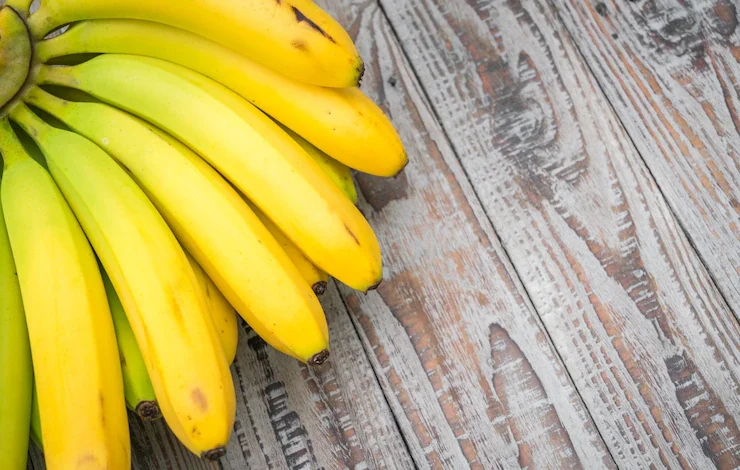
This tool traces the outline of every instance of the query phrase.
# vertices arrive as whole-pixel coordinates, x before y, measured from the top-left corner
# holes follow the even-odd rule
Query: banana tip
[[[327,282],[323,281],[320,281],[313,284],[312,288],[314,292],[317,296],[321,296],[322,295],[326,292],[327,288]]]
[[[316,354],[310,358],[307,362],[310,366],[317,366],[323,364],[328,358],[330,354],[329,350],[325,349]]]
[[[207,460],[214,461],[218,460],[225,456],[226,452],[226,448],[223,446],[222,446],[203,452],[201,455],[202,458]]]
[[[366,295],[371,291],[375,290],[380,286],[383,281],[382,277],[377,283],[367,288],[364,292],[365,296]]]
[[[359,64],[357,67],[358,74],[356,82],[358,88],[360,86],[365,73],[365,66],[364,62],[360,57],[359,59]]]
[[[138,416],[145,421],[152,421],[161,418],[161,411],[158,405],[155,401],[141,401],[136,407],[135,411]]]

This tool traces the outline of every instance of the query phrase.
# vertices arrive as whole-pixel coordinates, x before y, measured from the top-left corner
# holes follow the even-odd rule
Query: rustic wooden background
[[[411,162],[401,177],[386,180],[358,175],[363,209],[383,242],[387,280],[367,297],[333,285],[324,298],[332,336],[332,359],[314,371],[272,350],[244,325],[233,374],[238,393],[238,418],[227,456],[218,463],[201,462],[187,453],[161,423],[145,424],[132,420],[136,469],[202,469],[610,468],[740,468],[740,78],[740,14],[735,0],[324,0],[319,2],[349,29],[369,66],[362,88],[384,108],[401,131]],[[38,454],[33,452],[31,468],[42,468]]]

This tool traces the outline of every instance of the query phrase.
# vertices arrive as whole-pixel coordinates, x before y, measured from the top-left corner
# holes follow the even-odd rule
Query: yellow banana
[[[23,103],[11,111],[11,118],[33,136],[44,154],[50,171],[94,247],[122,302],[146,364],[162,414],[175,435],[194,453],[208,459],[220,458],[224,453],[234,420],[235,402],[233,383],[211,318],[193,272],[179,244],[155,208],[136,184],[114,160],[96,145],[75,133],[51,127],[39,118]],[[51,433],[45,423],[50,409],[39,394],[44,445],[49,453]],[[47,279],[70,278],[69,274],[55,273]],[[58,369],[69,370],[71,364],[65,363]],[[40,383],[40,393],[46,388]],[[119,388],[123,389],[119,375]]]
[[[36,56],[43,62],[61,56],[85,53],[114,53],[133,54],[158,58],[187,67],[223,84],[307,140],[333,158],[356,170],[379,176],[394,176],[407,164],[407,157],[397,132],[383,111],[357,88],[328,88],[305,84],[284,76],[219,44],[187,31],[152,22],[122,19],[85,21],[74,25],[63,35],[37,43]]]
[[[132,174],[156,205],[184,246],[206,271],[230,302],[257,333],[276,348],[305,362],[316,363],[327,358],[328,330],[321,306],[301,277],[300,273],[279,245],[235,191],[216,171],[186,147],[168,135],[119,110],[100,103],[65,102],[35,87],[27,96],[28,101],[60,119],[75,130],[102,146]]]
[[[353,204],[357,204],[358,200],[358,196],[350,169],[345,165],[329,156],[317,148],[305,139],[284,125],[280,127],[297,142],[316,162],[327,174],[330,178],[337,186],[350,200]]]
[[[32,56],[32,47],[25,24],[17,12],[9,6],[0,6],[0,109],[13,98],[22,87],[29,72]]]
[[[327,87],[356,87],[364,71],[364,65],[349,35],[333,18],[310,0],[210,0],[206,2],[197,0],[44,0],[39,8],[28,20],[29,29],[36,40],[41,40],[47,33],[65,24],[87,19],[106,18],[126,18],[155,21],[199,34],[253,59],[285,75],[304,82]]]
[[[31,391],[33,383],[31,356],[28,334],[18,278],[4,219],[2,206],[0,203],[0,437],[0,469],[22,469],[26,467],[31,409]],[[0,126],[4,126],[4,132],[10,132],[6,119]]]
[[[328,275],[309,260],[292,241],[285,236],[282,232],[262,211],[247,200],[247,201],[254,212],[278,242],[309,285],[317,296],[325,293],[328,282]]]
[[[111,313],[115,330],[122,372],[125,398],[127,406],[143,419],[149,421],[161,418],[161,411],[157,403],[155,393],[147,371],[145,361],[139,348],[132,328],[127,318],[122,304],[106,272],[101,270],[109,306]]]
[[[130,446],[121,375],[113,328],[102,282],[94,255],[73,213],[49,174],[25,152],[5,119],[0,124],[0,148],[3,154],[5,166],[2,182],[2,202],[25,309],[40,407],[47,469],[128,469],[130,465]]]
[[[236,313],[234,309],[203,269],[190,254],[186,252],[187,257],[204,293],[217,332],[227,361],[230,365],[234,360],[237,352],[238,332]]]
[[[319,267],[348,286],[363,291],[376,287],[382,278],[382,264],[378,242],[370,226],[357,209],[332,182],[311,157],[273,121],[240,97],[212,80],[182,67],[155,59],[141,57],[104,54],[77,66],[43,66],[39,72],[39,82],[77,88],[132,112],[173,134],[211,163],[279,226],[284,233]]]

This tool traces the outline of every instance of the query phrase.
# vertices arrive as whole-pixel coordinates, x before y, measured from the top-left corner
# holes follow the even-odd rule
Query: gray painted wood
[[[368,65],[362,89],[387,110],[405,142],[411,160],[404,173],[391,181],[358,175],[364,202],[360,205],[378,233],[385,255],[385,280],[378,290],[366,296],[341,289],[418,467],[423,468],[611,468],[613,464],[512,268],[428,105],[382,13],[373,2],[334,2],[327,8],[357,36],[358,46]]]
[[[673,215],[549,1],[380,0],[460,160],[586,404],[618,465],[624,468],[733,468],[740,465],[740,434],[736,423],[740,412],[740,328]],[[461,236],[430,227],[415,240],[422,254],[435,245],[454,246]],[[445,262],[456,264],[460,276],[473,268],[451,256]],[[387,33],[381,24],[372,27],[377,41]],[[447,220],[457,220],[454,212],[444,211]],[[427,265],[427,273],[445,268]]]
[[[608,1],[554,0],[566,25],[671,206],[737,317],[740,318],[740,35],[738,3],[733,0],[661,0],[632,2]]]

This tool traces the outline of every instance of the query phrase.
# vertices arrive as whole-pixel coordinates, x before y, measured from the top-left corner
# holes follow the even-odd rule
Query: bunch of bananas
[[[0,153],[3,159],[0,210],[0,469],[24,469],[29,436],[42,448],[49,469],[117,469],[131,467],[126,406],[145,420],[162,416],[177,438],[192,452],[208,460],[222,457],[234,423],[235,397],[229,366],[237,350],[237,312],[269,345],[309,365],[321,364],[329,355],[328,328],[317,296],[324,292],[329,276],[363,293],[377,286],[383,277],[380,248],[373,231],[355,205],[357,198],[350,168],[385,178],[401,172],[407,161],[401,141],[385,114],[357,88],[365,67],[345,29],[310,0],[46,0],[31,14],[29,0],[10,0],[0,10]]]

